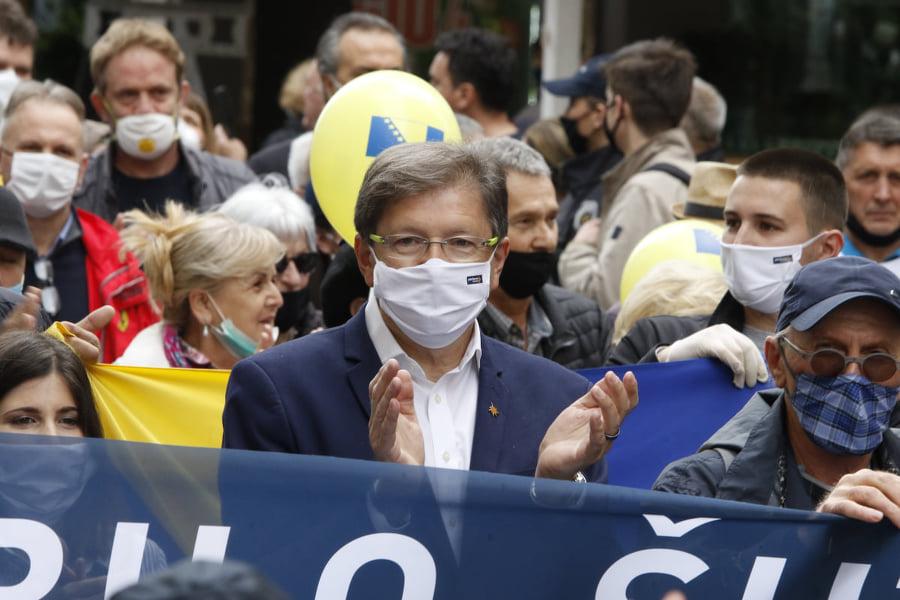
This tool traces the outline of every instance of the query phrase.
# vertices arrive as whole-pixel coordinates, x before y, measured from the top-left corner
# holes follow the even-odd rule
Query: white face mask
[[[776,314],[780,307],[785,290],[795,275],[802,267],[800,260],[803,250],[819,238],[822,233],[801,244],[778,247],[768,247],[721,243],[721,259],[724,273],[730,292],[735,299],[743,305],[764,314]]]
[[[49,153],[37,152],[15,152],[12,159],[10,178],[7,187],[19,200],[26,214],[35,218],[46,218],[65,208],[70,202],[78,181],[80,166],[78,162],[62,158]]]
[[[21,80],[12,68],[8,68],[0,71],[0,110],[5,109],[6,106],[15,88]]]
[[[138,159],[152,160],[160,156],[170,148],[176,139],[176,121],[173,116],[159,113],[125,116],[117,119],[115,125],[115,137],[117,145],[127,154]]]
[[[373,290],[381,308],[408,337],[423,347],[434,349],[443,348],[456,341],[475,320],[486,304],[490,289],[491,259],[480,263],[453,263],[434,258],[420,265],[402,268],[391,268],[376,258]]]
[[[198,151],[202,151],[200,134],[194,126],[188,124],[183,120],[179,118],[177,125],[178,136],[183,146]]]

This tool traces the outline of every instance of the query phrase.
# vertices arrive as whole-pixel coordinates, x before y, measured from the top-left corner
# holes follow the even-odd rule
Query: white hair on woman
[[[268,186],[258,182],[252,182],[239,189],[219,207],[218,212],[238,221],[266,229],[272,233],[283,243],[287,245],[300,239],[306,239],[311,253],[316,250],[316,236],[314,219],[311,208],[303,199],[290,189],[278,186]]]
[[[622,305],[615,322],[612,344],[617,344],[640,319],[659,315],[680,316],[710,315],[721,300],[727,290],[727,284],[723,274],[712,269],[684,260],[670,260],[657,264],[638,281]]]

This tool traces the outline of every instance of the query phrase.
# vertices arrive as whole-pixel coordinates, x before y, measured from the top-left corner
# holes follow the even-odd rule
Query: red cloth
[[[86,267],[89,310],[92,311],[107,303],[117,311],[111,323],[100,335],[103,362],[112,362],[121,355],[138,332],[159,320],[151,302],[148,283],[137,259],[130,253],[123,253],[120,258],[121,244],[118,232],[101,218],[84,210],[75,209],[82,231],[82,241],[86,254]]]

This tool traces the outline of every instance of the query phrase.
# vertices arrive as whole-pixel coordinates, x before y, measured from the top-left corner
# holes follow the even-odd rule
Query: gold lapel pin
[[[491,416],[496,417],[500,415],[500,411],[492,402],[491,404],[488,409],[488,410],[491,415]]]

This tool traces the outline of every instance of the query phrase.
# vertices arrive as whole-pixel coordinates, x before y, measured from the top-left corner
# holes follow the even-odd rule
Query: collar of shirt
[[[81,229],[76,216],[75,209],[71,207],[69,217],[60,232],[55,243],[48,254],[38,258],[45,258],[51,256],[62,246],[81,236]]]
[[[864,257],[860,250],[855,246],[849,236],[845,234],[844,239],[844,246],[841,254],[847,256],[851,256]],[[886,262],[900,258],[900,249],[886,258],[881,262]]]
[[[409,370],[414,379],[426,380],[424,372],[418,364],[405,353],[388,328],[384,320],[373,292],[370,288],[369,297],[364,309],[367,330],[382,364],[392,358],[397,359],[402,368]],[[457,368],[457,371],[474,358],[476,367],[480,369],[481,347],[481,333],[480,328],[476,319],[472,337]]]
[[[527,317],[528,346],[527,351],[533,353],[541,341],[552,336],[554,332],[553,326],[548,316],[535,297],[530,304]],[[502,341],[522,349],[523,335],[518,325],[503,312],[489,302],[486,307],[486,314],[495,324],[502,335]]]

